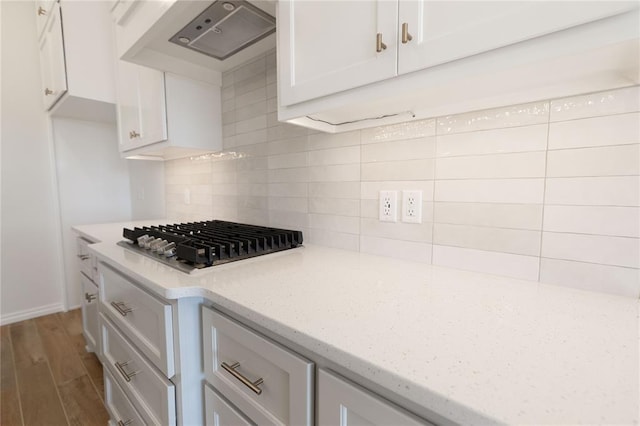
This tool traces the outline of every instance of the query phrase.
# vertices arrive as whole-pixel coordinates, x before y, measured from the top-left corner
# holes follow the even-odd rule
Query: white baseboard
[[[5,325],[42,316],[50,314],[64,311],[64,306],[60,302],[55,304],[47,305],[31,309],[10,313],[3,313],[0,317],[0,325],[4,326]]]

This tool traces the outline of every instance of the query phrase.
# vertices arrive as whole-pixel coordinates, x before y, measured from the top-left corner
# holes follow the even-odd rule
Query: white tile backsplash
[[[637,87],[474,112],[338,134],[327,134],[277,122],[275,53],[223,74],[224,148],[231,153],[221,159],[179,160],[165,162],[167,214],[180,220],[215,218],[303,230],[306,242],[362,252],[636,297],[640,294],[640,91]],[[378,197],[381,190],[406,190],[423,191],[423,224],[389,223],[378,221]],[[190,194],[190,204],[185,203],[185,190]]]

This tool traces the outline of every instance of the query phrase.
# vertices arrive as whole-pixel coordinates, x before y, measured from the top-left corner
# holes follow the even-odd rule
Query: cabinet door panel
[[[283,24],[278,28],[280,91],[280,105],[289,105],[396,76],[397,30],[397,3],[389,1],[355,1],[289,0],[279,2],[278,19]],[[387,49],[376,52],[376,36],[380,32]]]
[[[82,296],[82,313],[83,333],[88,347],[91,351],[100,352],[97,346],[99,342],[98,335],[99,331],[98,320],[98,287],[86,276],[81,272]]]
[[[243,414],[228,402],[221,397],[207,385],[205,385],[205,407],[206,413],[205,417],[207,426],[253,426],[254,424]]]
[[[405,412],[358,386],[350,383],[320,368],[318,375],[318,426],[325,426],[339,425],[346,426],[372,426],[377,425],[412,426],[425,425],[429,424]]]
[[[118,67],[118,122],[120,141],[120,150],[125,151],[166,140],[167,134],[164,74],[160,71],[119,60]]]
[[[493,1],[450,1],[402,0],[399,7],[399,25],[406,23],[412,40],[400,44],[398,55],[398,74],[410,72],[484,52],[620,13],[635,7],[633,2],[541,2],[531,1],[515,2]]]
[[[57,3],[51,11],[51,16],[46,27],[40,43],[40,53],[42,80],[43,87],[42,87],[45,110],[49,110],[60,98],[67,90],[67,86],[64,47],[60,7]]]

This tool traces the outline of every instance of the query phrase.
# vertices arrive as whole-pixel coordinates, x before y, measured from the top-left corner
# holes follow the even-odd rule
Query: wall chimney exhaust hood
[[[124,60],[214,84],[220,84],[222,72],[234,68],[276,47],[275,31],[276,27],[275,16],[276,0],[218,0],[214,2],[199,0],[119,0],[114,7],[118,56]]]

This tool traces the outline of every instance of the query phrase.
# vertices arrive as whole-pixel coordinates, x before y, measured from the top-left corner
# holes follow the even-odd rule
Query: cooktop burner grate
[[[138,227],[123,230],[123,236],[131,242],[118,243],[187,272],[195,268],[199,269],[220,264],[298,247],[303,243],[302,231],[297,231],[215,220],[208,221]]]

